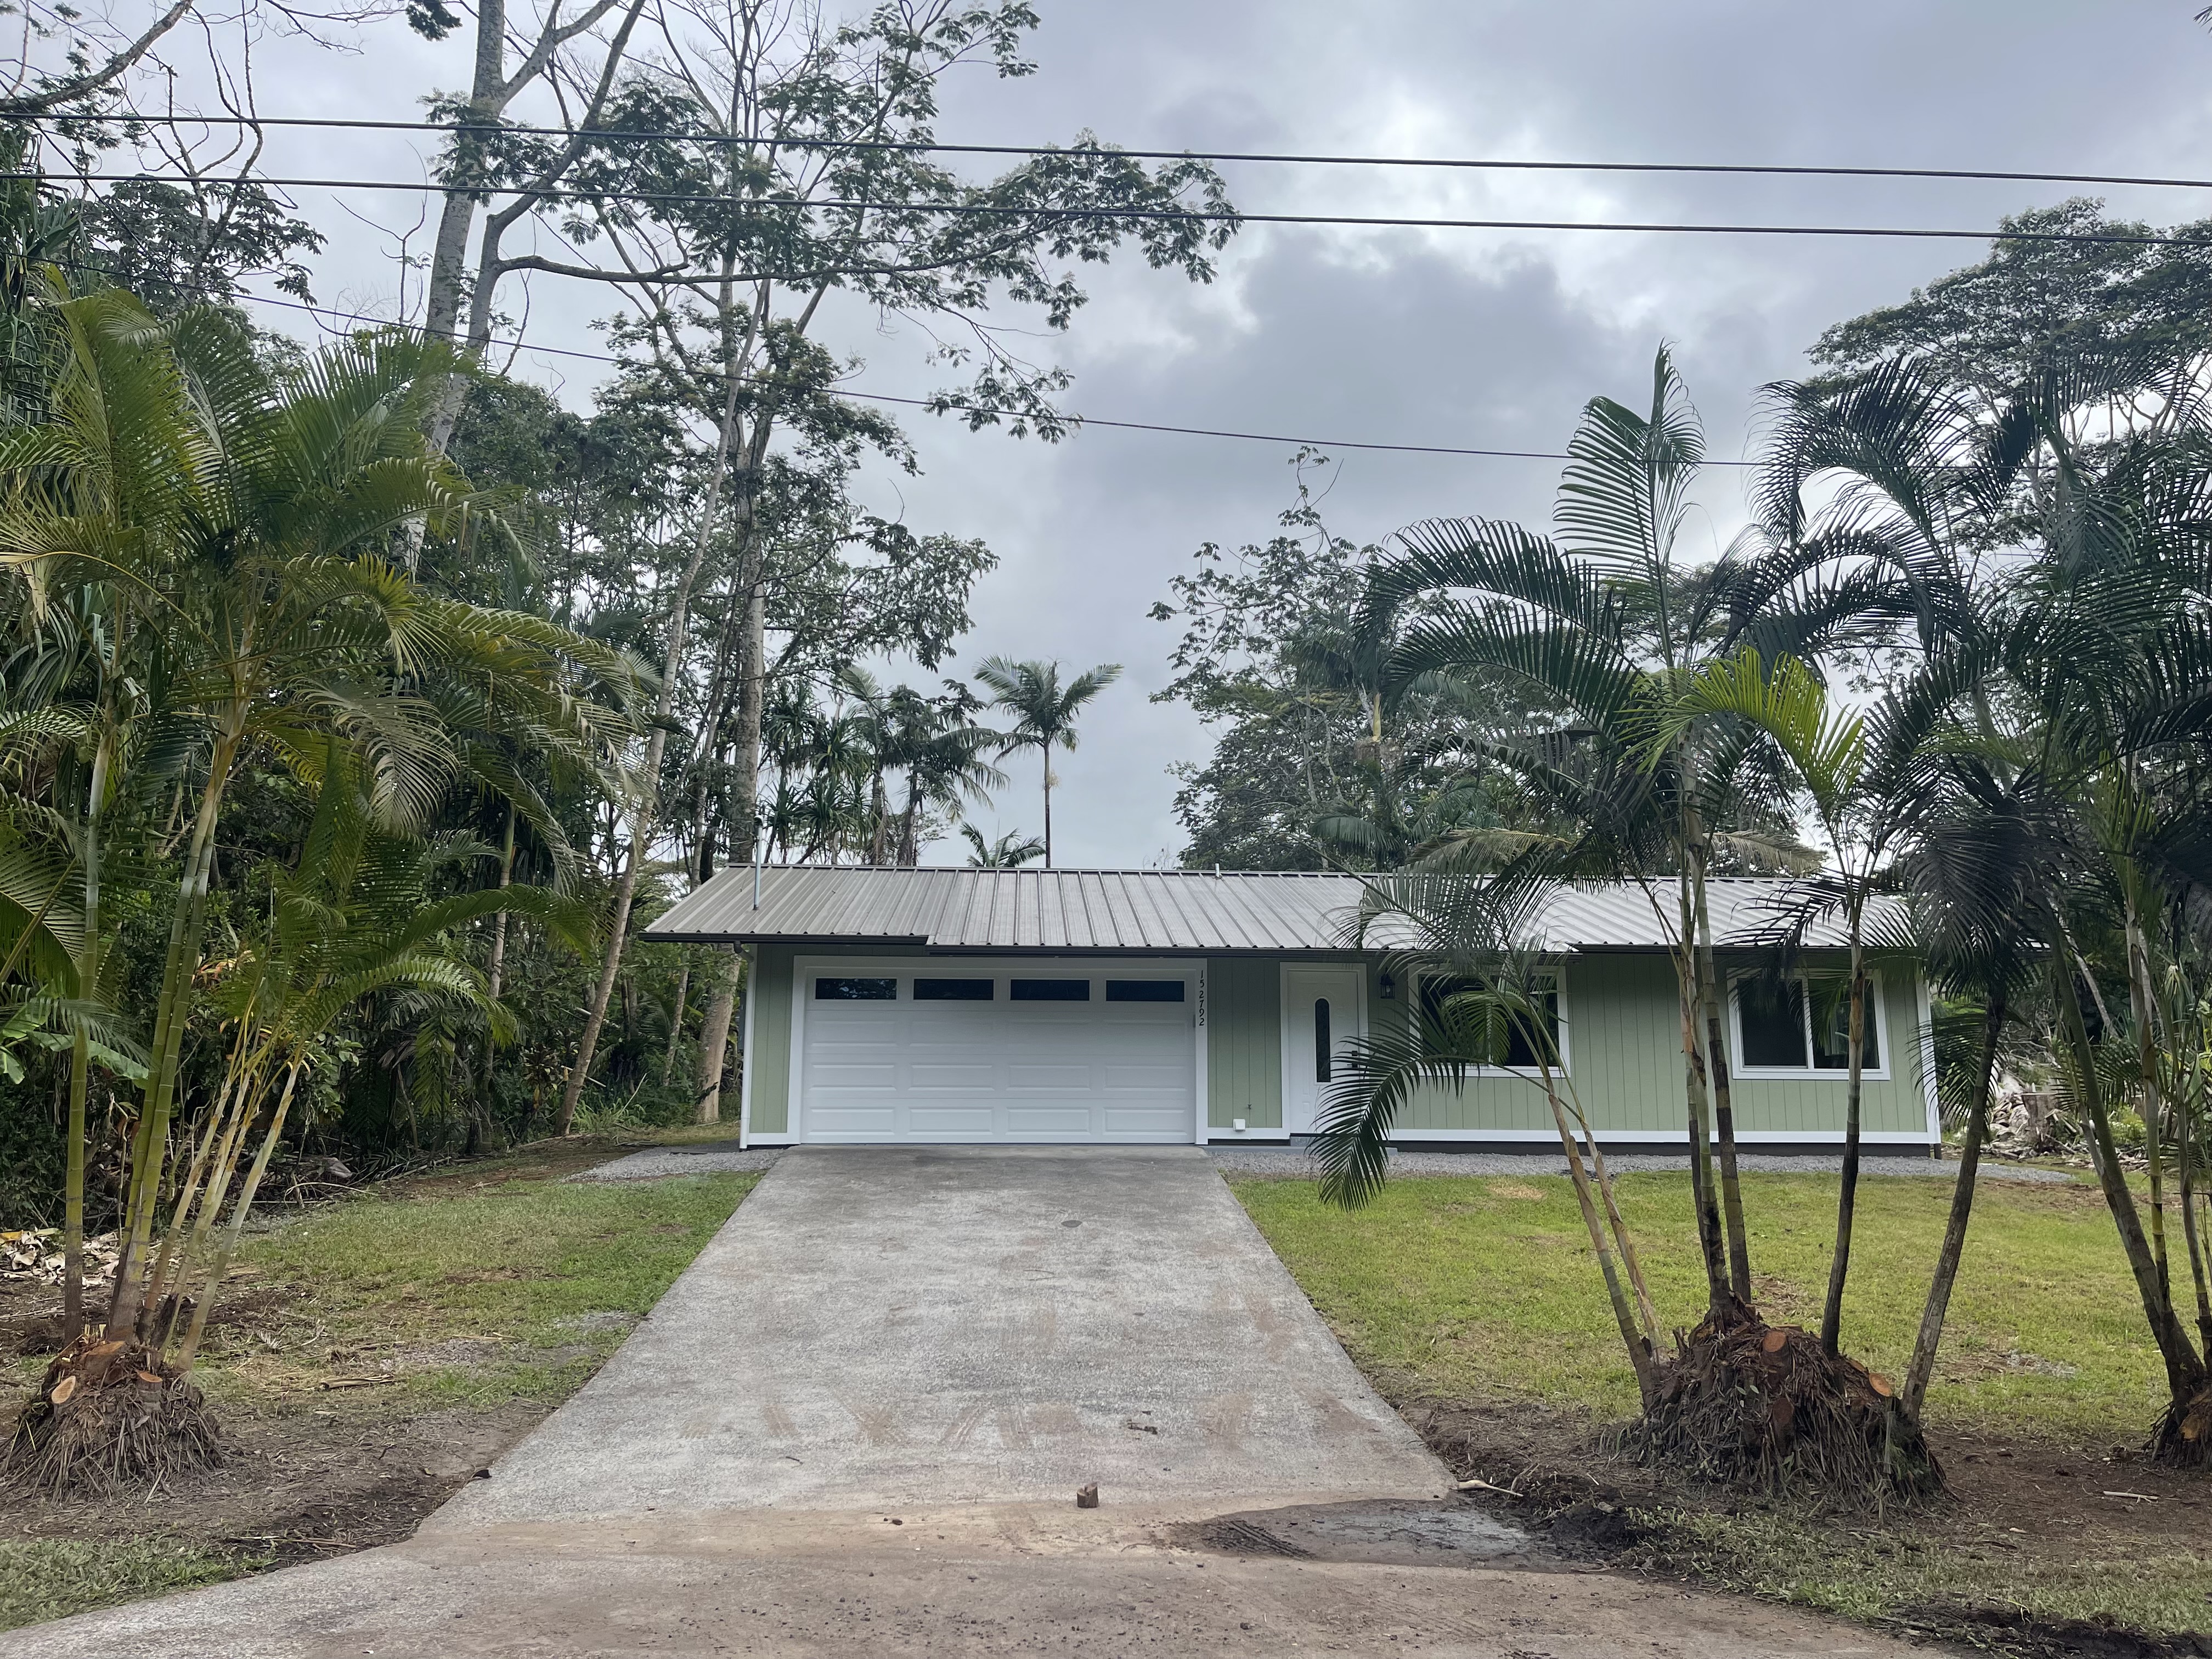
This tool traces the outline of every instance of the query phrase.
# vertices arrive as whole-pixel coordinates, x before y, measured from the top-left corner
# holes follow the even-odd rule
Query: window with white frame
[[[1468,1051],[1458,1055],[1484,1070],[1537,1071],[1540,1064],[1527,1008],[1515,1012],[1503,1000],[1495,1001],[1478,994],[1486,988],[1483,980],[1462,976],[1425,974],[1419,981],[1420,1005],[1430,1019],[1446,1024],[1465,1040],[1457,1046]],[[1548,972],[1540,975],[1531,996],[1537,1029],[1544,1033],[1556,1065],[1565,1067],[1566,1051],[1559,975]],[[1425,1022],[1424,1042],[1434,1045],[1442,1035]]]
[[[1737,980],[1733,988],[1735,1070],[1743,1076],[1844,1075],[1849,1066],[1849,978],[1840,974],[1799,975],[1780,981],[1765,976]],[[1888,1045],[1886,1013],[1878,978],[1869,976],[1863,1024],[1863,1074],[1886,1078]]]

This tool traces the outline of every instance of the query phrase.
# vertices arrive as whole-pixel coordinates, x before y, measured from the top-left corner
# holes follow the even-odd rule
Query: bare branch
[[[133,68],[152,47],[191,11],[196,0],[176,0],[170,9],[127,48],[115,53],[102,68],[48,87],[37,93],[0,100],[0,117],[37,116],[84,97],[107,86]]]

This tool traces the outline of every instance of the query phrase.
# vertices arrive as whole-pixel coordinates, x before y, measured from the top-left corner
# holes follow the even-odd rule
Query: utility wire
[[[1525,231],[1571,231],[1842,238],[1850,237],[2093,245],[2212,247],[2212,238],[2113,232],[2079,233],[1888,227],[1724,224],[1608,221],[1553,221],[1268,213],[1203,209],[1073,208],[885,201],[737,197],[711,193],[556,187],[511,191],[490,184],[474,187],[425,182],[308,178],[258,178],[244,182],[284,188],[326,188],[433,194],[526,194],[545,199],[596,200],[816,210],[880,210],[902,215],[1062,221],[1110,219],[1144,222]],[[0,179],[97,182],[152,182],[222,189],[233,182],[145,173],[51,174],[0,170]],[[682,273],[656,273],[654,280],[679,280]]]
[[[1562,461],[1572,459],[1566,453],[1349,441],[1072,416],[1063,417],[1072,428],[1089,427],[1346,450],[1499,459],[1518,459]],[[941,399],[908,397],[826,386],[827,395],[926,409],[933,412],[986,414],[1011,418],[1036,418],[1030,411]],[[290,300],[241,294],[243,301],[312,313],[318,317],[414,330],[412,326],[364,313],[355,313]],[[617,365],[626,361],[611,355],[537,344],[522,339],[495,339],[489,343],[501,349],[531,352]],[[1705,466],[1751,467],[1758,463],[1707,459]],[[745,384],[772,384],[762,377],[743,377]]]
[[[1103,155],[1139,160],[1429,169],[1942,179],[2212,190],[2212,179],[1936,167],[1453,158],[1267,152],[1134,149],[1106,147],[971,144],[912,141],[778,137],[772,139],[665,129],[597,129],[480,123],[326,118],[160,117],[56,113],[35,118],[59,124],[110,125],[131,122],[179,125],[538,137],[607,142],[679,141],[712,146],[868,152],[985,155],[1029,157]]]

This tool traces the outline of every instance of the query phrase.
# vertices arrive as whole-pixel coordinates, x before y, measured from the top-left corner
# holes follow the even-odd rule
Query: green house
[[[1276,1142],[1310,1135],[1347,1042],[1405,1014],[1426,988],[1395,984],[1376,954],[1344,947],[1362,889],[1352,876],[1310,873],[776,866],[724,871],[646,930],[652,940],[749,945],[755,954],[744,1019],[741,1134],[747,1144]],[[1540,918],[1563,1062],[1590,1122],[1607,1146],[1658,1149],[1685,1145],[1683,1058],[1675,983],[1662,922],[1644,889],[1621,884],[1559,890]],[[1730,981],[1728,1031],[1739,1141],[1760,1150],[1817,1149],[1842,1139],[1846,1076],[1832,989],[1843,957],[1833,930],[1808,935],[1794,978],[1759,971],[1790,892],[1784,881],[1729,879],[1710,884],[1714,935]],[[1926,984],[1911,959],[1890,956],[1879,966],[1862,1120],[1869,1145],[1929,1149],[1940,1142]],[[1400,1145],[1501,1148],[1557,1140],[1540,1083],[1510,1047],[1456,1088],[1432,1088],[1412,1102],[1395,1126]]]

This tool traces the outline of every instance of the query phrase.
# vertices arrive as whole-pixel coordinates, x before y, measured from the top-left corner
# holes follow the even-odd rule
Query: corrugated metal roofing
[[[1358,878],[1339,874],[1158,870],[988,869],[770,866],[760,871],[757,906],[750,867],[725,870],[646,929],[653,940],[921,945],[934,948],[1217,954],[1343,950],[1363,890]],[[1618,883],[1560,889],[1543,908],[1542,945],[1558,951],[1663,949],[1668,940],[1641,887]],[[1796,884],[1783,879],[1722,878],[1707,884],[1716,941],[1747,946],[1775,933]],[[1844,943],[1839,922],[1810,929],[1808,945],[1832,946]],[[1671,884],[1662,884],[1661,902],[1671,902]]]

